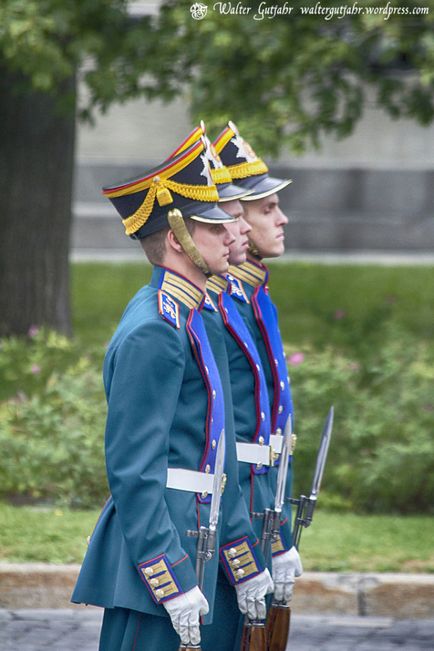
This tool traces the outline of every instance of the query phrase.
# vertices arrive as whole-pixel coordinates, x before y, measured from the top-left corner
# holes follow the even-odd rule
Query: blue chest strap
[[[290,386],[285,357],[277,320],[276,310],[265,288],[261,285],[255,289],[251,299],[256,320],[260,329],[265,345],[273,379],[273,394],[271,424],[273,432],[283,432],[289,414],[293,415],[293,409]]]
[[[259,354],[257,350],[253,339],[249,331],[237,309],[231,297],[225,291],[219,295],[219,308],[226,327],[239,346],[249,362],[254,377],[255,391],[256,421],[256,428],[252,438],[255,443],[261,440],[263,444],[268,445],[270,438],[270,413],[267,387],[264,372]],[[268,466],[263,466],[258,468],[256,464],[252,464],[252,469],[255,474],[262,474],[268,472]]]
[[[192,345],[193,351],[205,384],[208,396],[208,405],[206,423],[206,443],[199,470],[208,473],[214,473],[217,448],[220,436],[224,436],[224,427],[225,419],[223,391],[218,371],[209,342],[202,317],[197,310],[192,309],[187,320],[186,328]],[[212,500],[210,495],[204,497],[198,492],[198,500],[203,503],[208,503]]]

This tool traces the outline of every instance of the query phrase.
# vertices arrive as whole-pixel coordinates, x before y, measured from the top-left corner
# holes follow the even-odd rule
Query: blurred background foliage
[[[253,9],[248,17],[209,10],[204,21],[192,20],[190,13],[191,0],[164,0],[155,16],[129,12],[127,0],[82,0],[76,3],[66,3],[61,0],[3,0],[0,7],[0,65],[11,71],[22,73],[21,83],[24,87],[52,94],[61,106],[74,112],[73,97],[59,90],[59,84],[78,73],[87,90],[80,108],[81,117],[90,118],[96,109],[105,111],[111,103],[141,95],[169,100],[182,94],[190,104],[193,120],[203,118],[212,129],[217,129],[229,119],[235,120],[244,136],[265,154],[274,154],[287,147],[296,152],[317,144],[322,133],[329,132],[338,137],[347,137],[363,113],[368,87],[375,91],[375,100],[393,119],[403,115],[427,125],[434,117],[434,13],[414,15],[349,15],[329,20],[322,15],[302,15],[296,2],[292,16],[279,15],[272,19],[255,20],[260,2],[244,3]],[[329,10],[342,8],[342,0],[327,0]],[[404,5],[411,11],[421,5],[415,0],[407,0]],[[378,7],[376,0],[362,0],[358,6]],[[403,3],[393,0],[387,6],[401,7]]]
[[[434,325],[434,279],[431,268],[334,267],[284,263],[272,265],[271,289],[283,317],[281,330],[285,341],[296,410],[297,451],[295,495],[309,491],[322,427],[329,406],[334,403],[336,412],[335,427],[320,505],[365,513],[430,513],[434,502],[434,459],[432,454],[434,358],[432,340]],[[148,279],[151,267],[135,264],[116,265],[82,264],[73,266],[73,293],[76,339],[32,328],[26,339],[11,338],[0,341],[0,384],[2,391],[0,406],[0,448],[4,451],[0,460],[0,496],[16,503],[37,501],[87,508],[101,505],[108,493],[105,476],[103,441],[106,408],[102,385],[101,366],[106,345],[129,297]],[[421,310],[411,310],[414,301],[421,305]]]

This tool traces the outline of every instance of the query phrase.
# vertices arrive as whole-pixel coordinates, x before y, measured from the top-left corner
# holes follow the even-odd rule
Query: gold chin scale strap
[[[249,238],[249,241],[248,252],[252,255],[260,259],[260,255],[255,243]]]
[[[178,209],[173,209],[168,212],[168,221],[171,228],[183,249],[195,266],[196,266],[207,276],[211,275],[211,271],[197,248],[185,224],[181,211]]]

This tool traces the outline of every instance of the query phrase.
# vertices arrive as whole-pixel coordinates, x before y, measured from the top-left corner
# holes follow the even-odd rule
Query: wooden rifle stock
[[[251,621],[246,619],[243,629],[241,644],[241,651],[267,651],[266,632],[264,622]]]
[[[289,604],[281,603],[272,603],[271,607],[269,611],[266,626],[267,651],[285,651],[287,644],[289,633],[291,610]]]

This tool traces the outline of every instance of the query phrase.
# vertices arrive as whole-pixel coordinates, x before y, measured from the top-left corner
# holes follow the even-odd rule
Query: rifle
[[[301,494],[300,499],[287,498],[291,504],[297,505],[297,509],[293,532],[293,543],[298,551],[302,528],[311,525],[325,467],[333,426],[334,410],[333,405],[329,411],[322,433],[311,490],[309,498]],[[268,651],[285,651],[289,634],[291,609],[288,603],[273,601],[269,613],[267,621],[267,637]]]
[[[288,469],[288,462],[291,451],[292,443],[292,433],[291,416],[289,416],[284,430],[281,456],[277,479],[277,485],[274,509],[265,509],[263,515],[263,523],[261,539],[261,549],[266,559],[268,558],[271,551],[272,542],[276,539],[279,533],[282,509],[284,498],[285,488]],[[246,616],[244,624],[241,645],[241,651],[266,651],[267,647],[267,635],[265,621],[249,620]]]
[[[196,555],[196,573],[199,588],[202,592],[204,583],[205,563],[213,558],[216,550],[217,527],[218,523],[221,498],[225,481],[224,469],[225,447],[224,430],[220,436],[216,454],[215,470],[214,474],[212,495],[210,507],[209,527],[201,526],[198,531],[188,530],[187,535],[191,537],[197,537],[198,541]],[[201,645],[184,645],[180,644],[179,651],[201,651]]]

